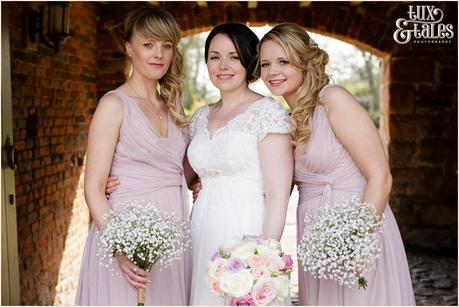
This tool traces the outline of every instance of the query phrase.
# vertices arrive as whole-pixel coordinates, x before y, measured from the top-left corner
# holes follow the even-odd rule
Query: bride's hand
[[[110,194],[117,190],[117,189],[120,184],[120,182],[117,176],[109,176],[107,180],[106,186],[105,189],[105,193],[107,197],[108,200],[110,195]]]
[[[152,282],[148,278],[148,273],[137,266],[129,260],[126,256],[121,254],[122,255],[116,255],[116,259],[119,267],[123,275],[129,284],[135,289],[142,288],[146,288],[147,283]]]
[[[193,195],[193,203],[196,200],[202,187],[201,183],[200,178],[198,178],[193,182],[192,187]]]

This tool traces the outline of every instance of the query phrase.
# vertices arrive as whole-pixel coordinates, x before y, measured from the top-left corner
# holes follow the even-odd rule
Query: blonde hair
[[[284,23],[276,26],[263,36],[259,45],[259,51],[263,43],[270,40],[280,45],[286,54],[289,61],[293,66],[301,70],[303,75],[303,81],[297,91],[298,95],[297,106],[291,111],[293,143],[297,149],[307,143],[312,132],[312,117],[316,106],[320,101],[319,95],[320,91],[325,85],[329,83],[330,78],[325,72],[325,68],[329,58],[327,53],[323,50],[319,48],[317,44],[313,42],[307,32],[301,27],[295,24],[288,23]]]
[[[161,99],[165,101],[169,111],[178,127],[185,131],[187,124],[182,102],[182,93],[184,84],[183,79],[183,58],[177,47],[181,37],[181,31],[179,26],[172,16],[167,12],[161,9],[155,8],[140,8],[130,13],[125,19],[124,26],[123,39],[128,43],[132,37],[134,29],[144,38],[157,40],[170,41],[173,46],[173,56],[170,67],[166,73],[159,81],[159,94]]]

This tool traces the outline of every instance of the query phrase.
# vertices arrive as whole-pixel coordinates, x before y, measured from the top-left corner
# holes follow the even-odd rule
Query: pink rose
[[[216,279],[210,278],[209,282],[210,284],[210,291],[214,294],[218,296],[223,296],[223,292],[221,291],[219,283]]]
[[[279,256],[278,259],[272,259],[265,257],[257,255],[252,255],[248,260],[248,265],[249,265],[251,269],[260,269],[267,270],[272,272],[276,272],[282,268],[284,267],[284,263]]]
[[[277,295],[277,291],[275,283],[270,279],[266,278],[262,278],[257,281],[253,287],[251,293],[252,291],[252,297],[255,304],[256,305],[266,305],[273,301],[275,299]]]
[[[251,268],[261,268],[265,267],[265,268],[269,266],[269,260],[263,257],[261,257],[257,255],[252,255],[248,260],[248,264],[250,267]]]
[[[235,298],[236,297],[231,298],[230,303],[231,306],[253,306],[255,305],[252,297],[248,294],[243,296]]]
[[[264,277],[268,277],[272,274],[271,273],[267,268],[261,267],[254,267],[253,269],[252,267],[250,271],[254,279],[258,279]]]
[[[293,262],[292,258],[288,255],[284,254],[282,257],[282,259],[284,263],[284,268],[281,269],[281,271],[285,271],[291,269],[292,269],[293,263]]]

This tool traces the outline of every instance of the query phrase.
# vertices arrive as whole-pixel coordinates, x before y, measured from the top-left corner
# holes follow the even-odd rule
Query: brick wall
[[[14,137],[21,159],[16,175],[17,215],[18,226],[21,304],[32,305],[73,304],[74,294],[78,276],[82,250],[89,226],[89,214],[83,198],[82,180],[86,140],[90,117],[97,103],[96,83],[97,79],[96,63],[96,9],[92,3],[73,2],[71,9],[70,24],[74,36],[61,46],[61,51],[57,54],[40,43],[34,48],[27,48],[24,26],[27,3],[8,3],[10,22],[12,93]]]

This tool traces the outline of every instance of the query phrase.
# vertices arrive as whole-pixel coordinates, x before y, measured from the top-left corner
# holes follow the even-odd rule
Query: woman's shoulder
[[[332,108],[337,104],[349,103],[355,101],[355,99],[351,93],[345,88],[339,85],[332,84],[328,84],[323,87],[319,93],[319,98],[322,105],[327,109]]]
[[[282,105],[281,103],[277,101],[273,98],[268,96],[265,96],[255,103],[257,103],[257,109],[261,111],[262,114],[276,114],[284,116],[288,116],[288,114],[286,110]]]
[[[278,102],[271,97],[264,97],[259,103],[257,107],[260,112],[259,113],[258,140],[261,141],[267,134],[272,133],[290,133],[291,129],[290,127],[291,125],[290,119],[288,114],[284,107]]]
[[[101,99],[99,101],[97,108],[106,110],[105,109],[113,111],[117,111],[122,112],[123,110],[123,100],[119,93],[115,90],[112,90],[103,95]]]
[[[191,120],[199,118],[208,110],[210,106],[209,104],[206,104],[199,107],[194,111],[192,115]]]

